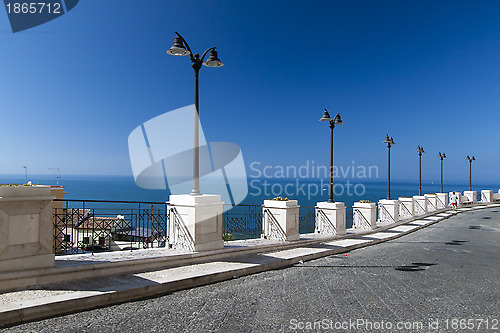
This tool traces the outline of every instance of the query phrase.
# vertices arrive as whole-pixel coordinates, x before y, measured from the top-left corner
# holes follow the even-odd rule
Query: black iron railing
[[[262,233],[262,215],[263,213],[261,205],[240,205],[236,206],[228,205],[224,205],[223,224],[223,233],[232,235],[237,239],[245,239],[260,238]]]
[[[54,229],[53,238],[53,250],[56,255],[121,250],[131,250],[145,248],[163,247],[168,246],[169,214],[168,202],[117,201],[102,200],[84,200],[54,199],[53,222]],[[237,239],[247,239],[260,238],[262,234],[263,220],[263,207],[259,205],[224,205],[223,222],[223,233],[232,235]],[[302,206],[299,210],[299,230],[301,234],[315,232],[315,207]],[[347,228],[352,226],[353,208],[346,207]]]
[[[119,250],[130,250],[142,248],[163,247],[168,243],[167,238],[169,219],[167,203],[161,202],[119,201],[95,200],[81,200],[55,199],[53,205],[53,224],[54,228],[53,239],[53,252],[58,255],[91,252],[97,252]]]
[[[315,229],[315,207],[301,206],[299,209],[299,233],[302,234],[310,233],[314,233]]]

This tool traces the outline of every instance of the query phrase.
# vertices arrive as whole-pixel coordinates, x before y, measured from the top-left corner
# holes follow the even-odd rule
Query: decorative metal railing
[[[380,221],[384,223],[395,223],[395,218],[391,215],[387,209],[383,204],[379,204],[379,213]]]
[[[354,214],[353,207],[346,207],[346,228],[352,228],[354,223]]]
[[[240,205],[236,206],[228,205],[224,205],[225,211],[223,214],[223,233],[232,235],[237,239],[243,239],[260,238],[262,234],[262,205]]]
[[[336,235],[337,233],[336,227],[335,225],[328,217],[322,209],[318,209],[317,211],[317,215],[316,217],[320,223],[322,227],[321,230],[316,230],[319,232],[327,234],[331,234]]]
[[[359,209],[353,209],[353,227],[356,229],[371,229],[371,226],[369,222]]]
[[[165,247],[167,240],[167,234],[169,219],[166,202],[117,201],[99,200],[81,200],[55,199],[53,203],[53,250],[56,255],[90,252],[97,252],[119,250],[129,250],[152,247]]]
[[[301,206],[299,210],[299,233],[301,234],[314,233],[315,229],[315,207],[305,206]]]
[[[179,214],[176,207],[170,208],[172,227],[173,227],[171,232],[169,235],[169,244],[175,249],[191,251],[195,251],[194,241],[190,233]]]
[[[264,211],[265,217],[266,217],[269,224],[269,234],[268,239],[284,241],[286,240],[286,235],[284,231],[281,226],[272,213],[269,209],[265,209]]]

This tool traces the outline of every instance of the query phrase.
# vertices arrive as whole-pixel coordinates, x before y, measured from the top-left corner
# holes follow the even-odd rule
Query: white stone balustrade
[[[477,192],[475,191],[464,191],[464,198],[466,198],[467,202],[468,203],[472,204],[476,204],[477,202]]]
[[[437,196],[435,193],[432,193],[428,194],[423,195],[426,197],[427,201],[427,212],[431,212],[437,210]]]
[[[206,251],[224,249],[224,242],[222,238],[223,208],[223,203],[220,195],[171,195],[169,200],[170,214],[169,235],[169,243],[173,248],[188,249],[195,251]]]
[[[274,200],[264,200],[263,211],[263,231],[264,229],[263,237],[267,239],[295,241],[300,239],[299,230],[299,206],[297,200],[280,201]]]
[[[375,203],[367,203],[355,202],[353,208],[353,228],[358,229],[374,229],[377,227],[376,222],[376,218],[377,208]]]
[[[0,272],[4,272],[52,267],[55,262],[55,256],[52,249],[53,242],[53,229],[52,222],[53,218],[52,201],[55,197],[51,196],[51,186],[1,186],[0,191]]]
[[[449,205],[449,198],[448,193],[436,193],[437,210],[438,209],[443,209],[448,207]]]
[[[482,190],[481,193],[481,202],[484,203],[490,203],[494,201],[493,195],[493,191],[491,190]]]
[[[493,197],[494,201],[500,201],[500,188],[498,192],[499,193],[493,193]]]
[[[318,233],[323,234],[344,235],[346,232],[346,208],[343,202],[336,202],[332,203],[328,202],[318,202],[316,208],[315,232]]]
[[[415,216],[419,216],[427,213],[428,209],[428,205],[427,204],[428,202],[426,197],[424,196],[415,196],[413,197],[414,201],[414,214]]]
[[[399,200],[393,200],[381,199],[378,203],[378,222],[382,224],[387,224],[396,223],[399,219]]]
[[[402,220],[410,218],[414,216],[414,202],[413,198],[409,197],[399,197],[398,202],[399,200],[399,220]]]

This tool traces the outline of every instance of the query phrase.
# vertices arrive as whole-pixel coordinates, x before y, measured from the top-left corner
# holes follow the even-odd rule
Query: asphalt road
[[[345,255],[334,255],[287,268],[234,279],[220,283],[177,292],[161,297],[109,307],[21,325],[2,330],[0,332],[296,332],[353,332],[357,331],[402,332],[500,332],[500,208],[464,213],[395,240],[350,252]]]

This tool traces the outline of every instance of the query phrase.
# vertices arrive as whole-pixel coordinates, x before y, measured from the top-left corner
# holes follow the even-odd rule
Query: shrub
[[[230,233],[223,233],[222,238],[225,241],[234,241],[236,239],[235,236]]]

